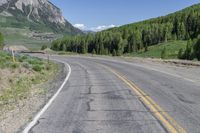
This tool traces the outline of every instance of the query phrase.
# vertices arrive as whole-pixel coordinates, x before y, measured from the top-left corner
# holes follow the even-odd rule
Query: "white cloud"
[[[79,23],[78,24],[74,24],[73,26],[82,30],[89,30],[97,32],[100,31],[105,30],[111,28],[117,27],[117,26],[112,24],[110,25],[104,25],[95,27],[89,28],[83,24]]]
[[[111,28],[117,27],[118,26],[112,24],[110,25],[106,25],[108,26],[102,25],[103,26],[92,27],[91,30],[96,31],[100,31]]]
[[[73,26],[82,30],[83,30],[87,27],[83,24],[74,24]]]

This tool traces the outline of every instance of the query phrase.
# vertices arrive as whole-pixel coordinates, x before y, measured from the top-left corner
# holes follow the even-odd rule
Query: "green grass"
[[[48,63],[44,60],[27,56],[20,56],[16,57],[16,63],[14,63],[13,64],[11,55],[8,54],[0,51],[0,70],[2,69],[6,69],[12,71],[14,70],[19,71],[23,68],[33,73],[31,75],[27,74],[20,74],[20,72],[19,72],[19,76],[11,78],[8,79],[9,86],[8,88],[4,88],[3,91],[0,91],[0,108],[8,107],[12,107],[13,106],[20,100],[24,100],[28,97],[31,92],[34,85],[37,85],[45,82],[55,76],[58,69],[58,66],[52,62]],[[45,91],[45,88],[38,90],[38,93]]]
[[[2,52],[0,52],[0,69],[9,68],[15,68],[13,67],[15,63],[12,62],[12,58],[10,54]]]
[[[184,50],[186,48],[187,42],[188,41],[168,41],[170,42],[162,43],[161,43],[158,45],[151,46],[149,47],[147,52],[144,52],[144,50],[142,50],[137,53],[126,54],[125,56],[133,56],[138,57],[153,58],[161,58],[161,53],[165,46],[167,54],[167,56],[166,58],[168,59],[172,59],[177,58],[178,53],[181,48]]]
[[[64,51],[58,51],[60,52],[55,52],[59,55],[77,55],[77,53],[70,52]]]
[[[22,45],[26,47],[31,50],[37,50],[41,49],[42,45],[47,44],[49,46],[50,46],[50,42],[45,40],[38,40],[31,38],[28,37],[28,33],[29,35],[31,31],[29,29],[25,29],[11,28],[0,28],[0,33],[1,31],[4,35],[5,39],[5,44],[8,45]]]
[[[31,32],[28,28],[21,28],[23,29],[17,28],[10,28],[0,27],[0,32],[2,32],[4,36],[5,40],[5,44],[8,45],[22,45],[31,50],[40,50],[43,44],[47,45],[49,48],[51,44],[51,42],[47,40],[39,40],[32,38],[29,37],[29,36]],[[60,37],[62,35],[55,35],[56,37]]]

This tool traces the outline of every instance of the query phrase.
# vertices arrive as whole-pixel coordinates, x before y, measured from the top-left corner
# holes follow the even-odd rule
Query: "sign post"
[[[13,49],[11,49],[12,53],[12,57],[14,63],[15,61],[15,55]]]

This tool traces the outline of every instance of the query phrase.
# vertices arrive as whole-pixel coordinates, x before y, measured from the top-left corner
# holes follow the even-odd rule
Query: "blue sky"
[[[200,2],[199,0],[49,0],[61,9],[65,18],[71,23],[81,29],[86,30],[94,30],[96,31],[104,29],[110,27],[118,26],[143,20],[168,14],[179,10],[191,5],[196,4]]]

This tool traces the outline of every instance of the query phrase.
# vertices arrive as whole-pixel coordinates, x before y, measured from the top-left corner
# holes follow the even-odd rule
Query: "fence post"
[[[15,55],[13,49],[11,49],[12,53],[12,57],[14,63],[15,61]]]

